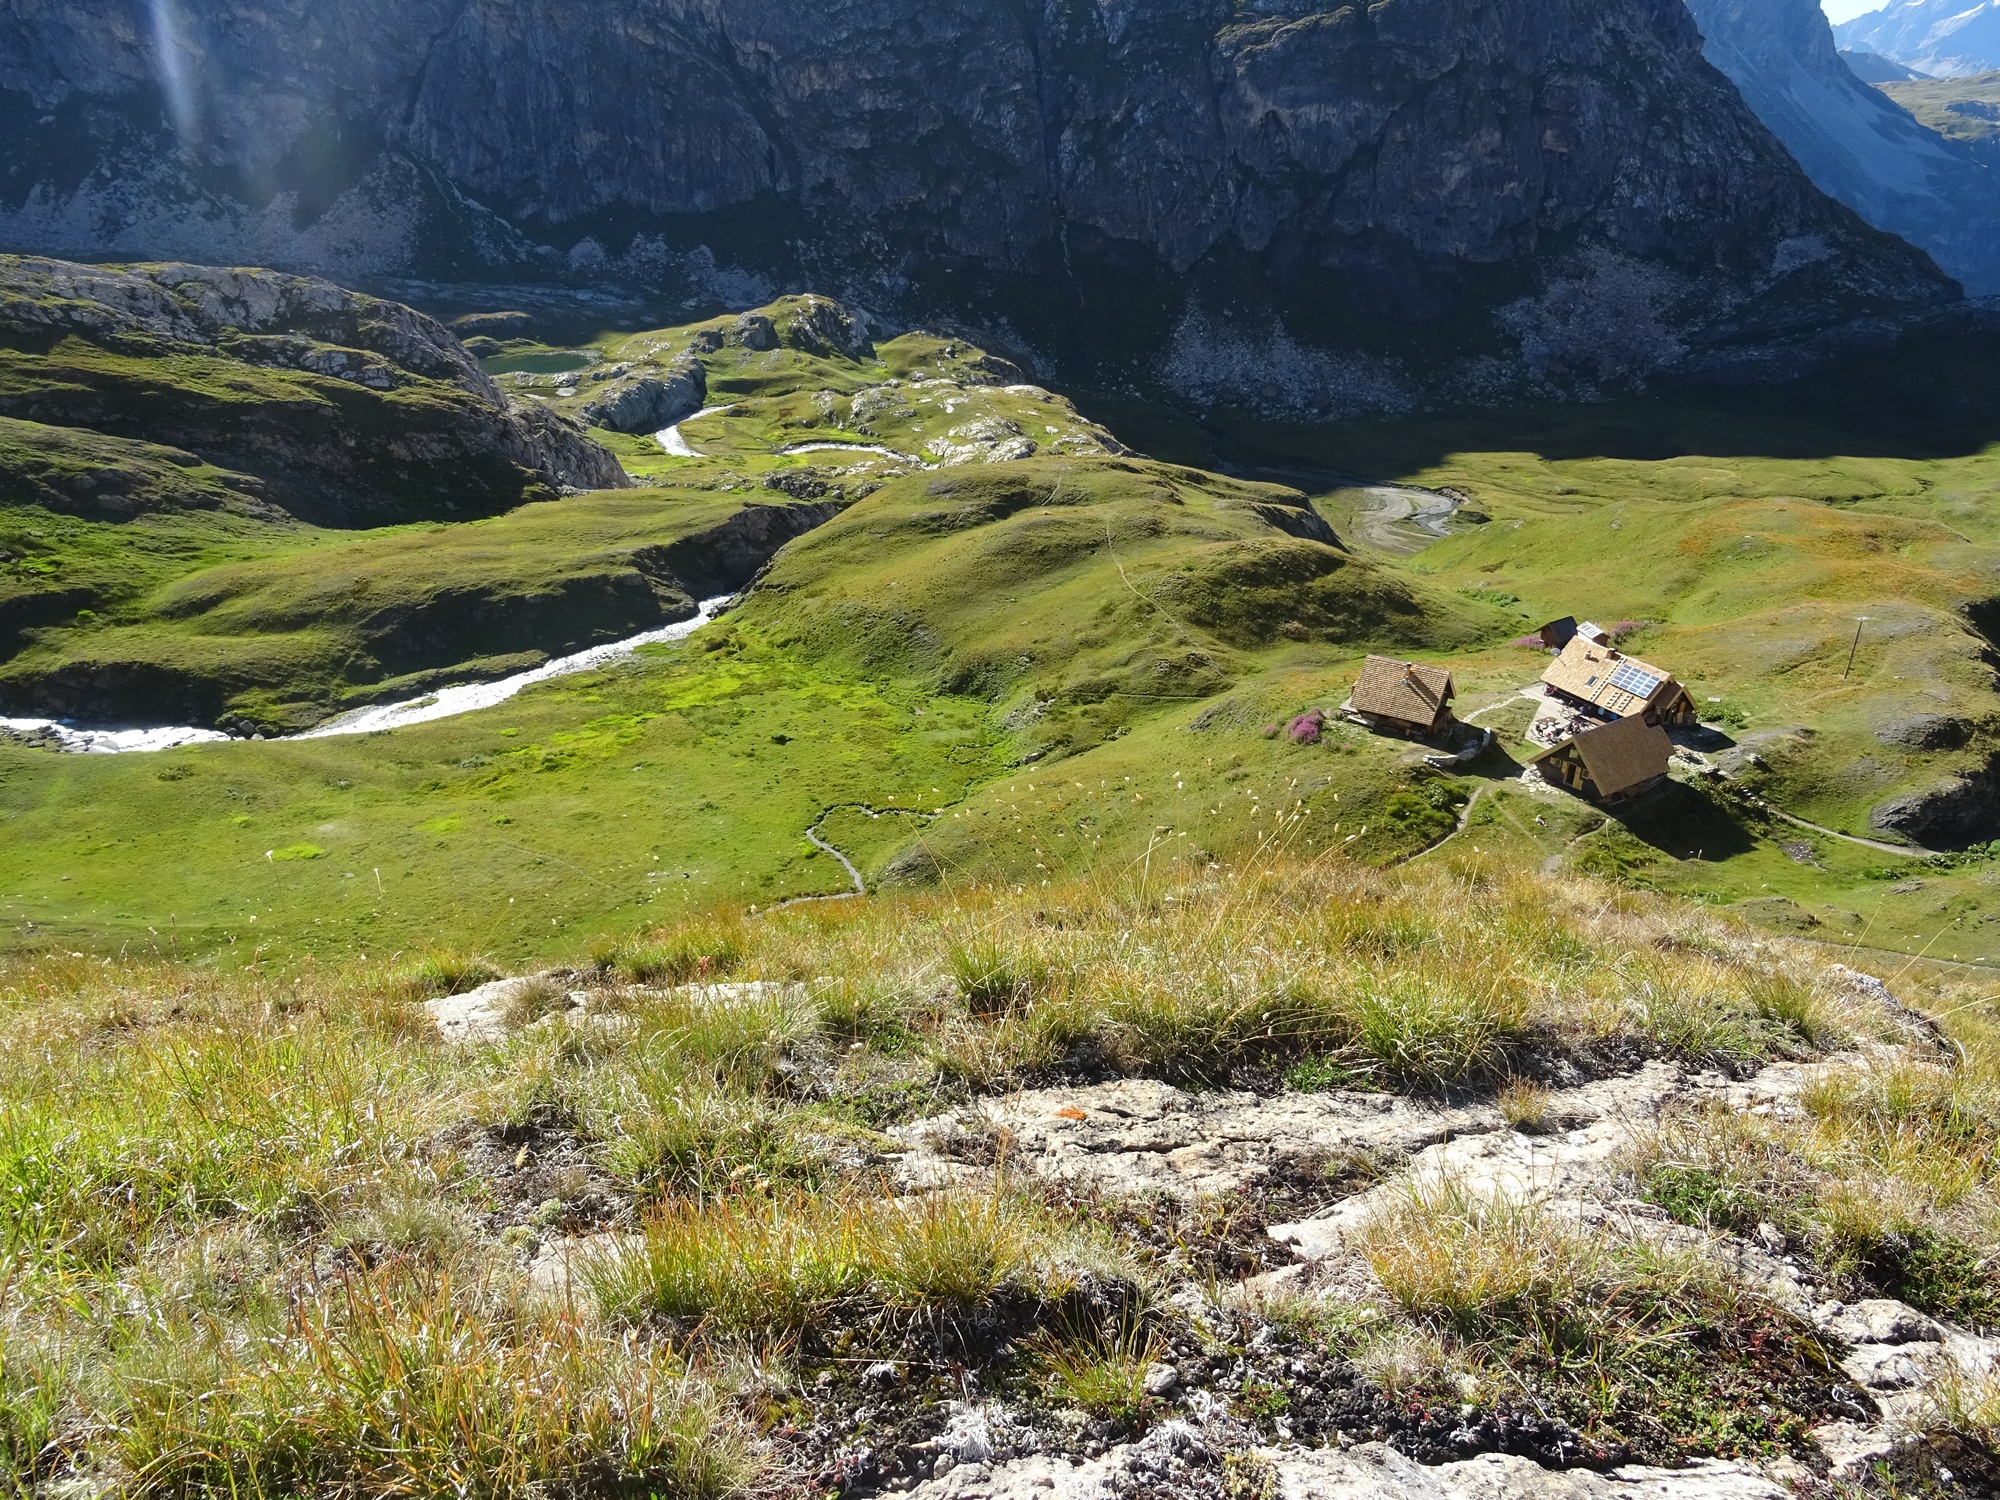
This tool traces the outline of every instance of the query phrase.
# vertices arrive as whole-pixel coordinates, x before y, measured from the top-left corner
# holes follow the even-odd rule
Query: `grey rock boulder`
[[[2000,777],[1992,764],[1962,770],[1928,787],[1883,801],[1870,812],[1871,826],[1881,832],[1905,837],[1928,849],[1949,849],[2000,838]]]
[[[534,1019],[538,1001],[555,990],[553,984],[541,976],[520,976],[491,981],[466,992],[421,1002],[443,1040],[452,1046],[500,1043]]]
[[[1830,1310],[1820,1321],[1825,1331],[1848,1343],[1856,1345],[1899,1345],[1924,1342],[1943,1343],[1946,1331],[1935,1320],[1902,1302],[1891,1299],[1867,1299]]]
[[[685,358],[662,370],[643,370],[614,378],[577,413],[583,424],[623,433],[655,433],[690,416],[704,406],[707,390],[705,372],[699,361]]]
[[[1883,744],[1899,748],[1924,751],[1957,749],[1969,742],[1977,728],[1972,722],[1956,715],[1940,713],[1918,713],[1883,724],[1874,733]]]

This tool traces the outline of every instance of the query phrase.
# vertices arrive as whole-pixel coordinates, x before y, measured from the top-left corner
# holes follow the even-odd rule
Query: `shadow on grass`
[[[1671,781],[1631,802],[1602,809],[1611,820],[1637,840],[1677,860],[1719,861],[1749,853],[1756,845],[1756,837],[1734,811],[1699,787]]]
[[[1238,411],[1199,417],[1159,405],[1085,395],[1078,404],[1141,452],[1160,458],[1313,489],[1349,486],[1359,477],[1417,473],[1465,452],[1531,453],[1550,461],[1593,459],[1661,461],[1693,455],[1799,460],[1851,456],[1924,460],[1975,455],[2000,439],[2000,333],[1974,313],[1952,311],[1905,335],[1889,350],[1850,353],[1793,382],[1765,388],[1662,387],[1656,395],[1594,404],[1546,404],[1444,413],[1413,419],[1317,425],[1268,422]]]

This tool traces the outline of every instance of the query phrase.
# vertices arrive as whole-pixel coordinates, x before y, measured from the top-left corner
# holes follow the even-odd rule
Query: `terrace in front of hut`
[[[1556,658],[1541,675],[1542,705],[1528,731],[1528,739],[1546,748],[1594,727],[1634,717],[1662,729],[1692,727],[1697,721],[1695,705],[1685,687],[1666,670],[1618,650],[1609,632],[1589,622],[1577,627],[1565,620],[1543,627],[1542,640],[1552,643],[1571,627]]]
[[[1543,625],[1538,638],[1556,654],[1539,683],[1540,705],[1526,737],[1542,751],[1529,762],[1530,774],[1603,804],[1638,796],[1665,781],[1676,749],[1672,733],[1699,730],[1694,699],[1671,672],[1617,649],[1613,634],[1596,624],[1567,617]]]

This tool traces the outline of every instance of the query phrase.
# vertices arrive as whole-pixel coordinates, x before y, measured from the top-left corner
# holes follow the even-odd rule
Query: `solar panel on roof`
[[[1608,686],[1628,692],[1641,699],[1650,698],[1664,680],[1664,675],[1628,662],[1616,667],[1609,680]]]

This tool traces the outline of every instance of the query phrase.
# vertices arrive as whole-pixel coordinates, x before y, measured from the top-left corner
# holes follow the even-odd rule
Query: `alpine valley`
[[[0,0],[0,1495],[28,1500],[724,1500],[913,1494],[923,1500],[1930,1500],[2000,1494],[2000,304],[2000,132],[1982,18],[1911,0],[1836,29],[1806,0],[595,0]]]

